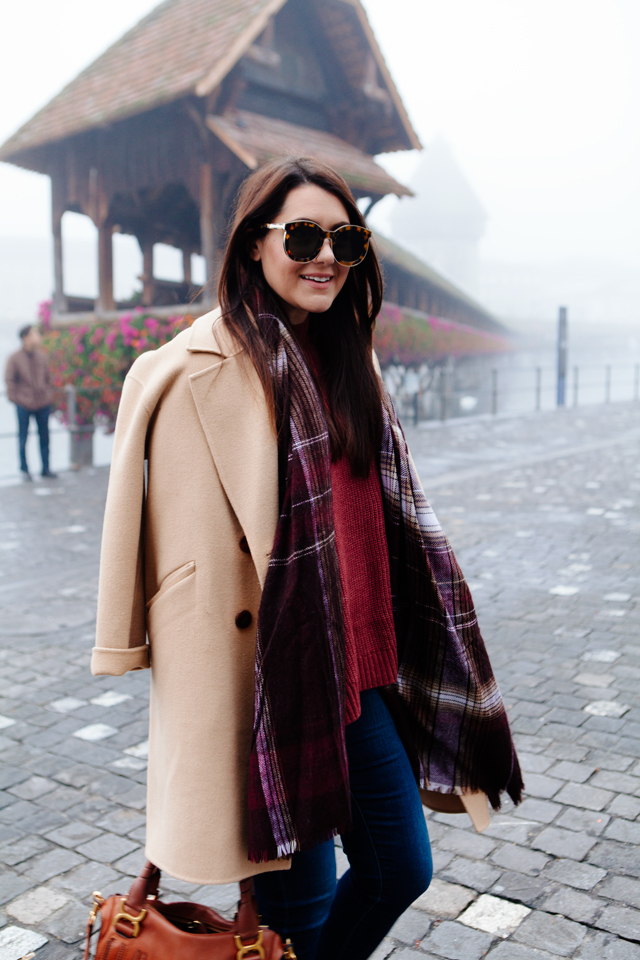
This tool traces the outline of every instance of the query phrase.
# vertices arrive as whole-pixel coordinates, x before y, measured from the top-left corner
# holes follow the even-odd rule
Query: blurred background
[[[430,0],[362,0],[366,17],[357,22],[357,4],[337,0],[272,4],[275,14],[220,79],[218,99],[202,109],[224,118],[237,109],[350,139],[330,112],[337,95],[326,78],[326,51],[308,30],[306,6],[320,8],[328,22],[350,10],[352,45],[333,46],[344,76],[353,84],[350,63],[361,72],[352,106],[368,101],[367,136],[349,140],[389,174],[388,185],[367,191],[364,179],[350,181],[378,237],[387,279],[387,301],[402,311],[383,318],[379,347],[387,381],[405,418],[424,419],[535,410],[557,402],[557,331],[559,306],[567,308],[566,403],[594,403],[637,397],[640,354],[640,201],[639,64],[633,46],[640,27],[640,7],[632,0],[499,0],[434,2]],[[71,144],[98,123],[89,110],[73,130],[54,116],[45,135],[36,129],[30,145],[8,138],[155,7],[150,0],[114,0],[106,6],[71,0],[34,0],[4,10],[0,142],[8,141],[0,165],[0,353],[3,359],[17,346],[16,329],[37,317],[38,305],[54,292],[51,178],[43,172],[60,142]],[[178,243],[150,241],[150,267],[145,265],[141,236],[113,223],[112,300],[100,302],[97,218],[87,215],[88,202],[65,205],[60,230],[64,290],[52,313],[77,323],[116,322],[128,308],[158,306],[179,308],[216,268],[202,247],[188,250],[190,278]],[[302,46],[310,43],[319,73],[302,78],[309,88],[304,115],[286,99],[256,99],[256,88],[276,90],[275,74],[284,69],[298,29]],[[15,471],[13,444],[5,437],[13,428],[13,412],[4,399],[0,403],[0,471]],[[111,131],[157,109],[155,104],[121,110],[103,119]],[[233,163],[249,149],[250,135],[238,125],[231,130]],[[238,1],[235,13],[251,25],[270,5]],[[100,433],[93,444],[96,462],[108,462],[110,439]],[[118,66],[112,69],[105,103],[117,100]],[[314,84],[326,121],[310,114]],[[219,145],[231,134],[220,125],[206,134]],[[240,69],[244,93],[230,92],[230,82]],[[287,131],[268,127],[268,135],[286,145]],[[136,84],[136,73],[121,71],[122,86]],[[181,132],[168,126],[165,132],[175,147]],[[166,64],[146,66],[161,79]],[[66,457],[61,436],[57,464]],[[229,6],[210,0],[211,9]]]

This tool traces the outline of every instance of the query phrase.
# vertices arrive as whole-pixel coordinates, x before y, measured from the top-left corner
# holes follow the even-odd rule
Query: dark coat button
[[[235,619],[235,623],[238,629],[246,629],[251,625],[252,621],[252,614],[247,610],[243,610],[237,615]]]
[[[239,546],[242,552],[247,553],[245,554],[250,554],[250,550],[246,536],[243,536],[239,542]]]

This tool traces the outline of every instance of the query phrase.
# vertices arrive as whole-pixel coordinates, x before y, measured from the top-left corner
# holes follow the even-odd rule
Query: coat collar
[[[223,357],[234,356],[241,352],[242,348],[233,338],[227,329],[222,319],[222,314],[220,306],[197,318],[191,326],[186,349],[191,352],[200,352],[217,354]]]
[[[219,309],[199,318],[192,326],[186,350],[215,354],[212,365],[189,376],[189,382],[201,425],[222,484],[248,542],[261,586],[264,582],[274,541],[278,517],[278,460],[277,441],[271,422],[262,386],[250,360],[226,332]]]

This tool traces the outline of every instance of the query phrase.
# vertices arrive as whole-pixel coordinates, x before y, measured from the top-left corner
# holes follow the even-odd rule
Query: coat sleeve
[[[10,356],[6,363],[5,374],[5,378],[8,400],[13,403],[17,402],[16,398],[17,394],[18,373],[17,364],[14,356]]]
[[[150,416],[143,402],[143,386],[129,375],[125,381],[117,419],[104,522],[101,552],[96,635],[96,644],[92,652],[91,669],[93,674],[121,675],[130,670],[144,669],[150,666],[149,647],[146,641],[143,544],[144,468],[146,436]]]

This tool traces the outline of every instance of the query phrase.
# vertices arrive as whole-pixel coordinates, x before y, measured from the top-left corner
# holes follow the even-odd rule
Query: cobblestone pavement
[[[487,643],[509,711],[525,773],[526,799],[518,809],[506,804],[483,835],[474,833],[466,816],[428,815],[436,873],[431,889],[404,914],[374,956],[376,960],[443,960],[551,960],[560,956],[592,960],[640,960],[640,672],[638,534],[640,530],[640,418],[637,406],[615,405],[508,419],[479,419],[406,431],[428,492],[472,586]],[[143,861],[148,676],[91,678],[88,669],[94,617],[98,547],[107,473],[103,468],[45,483],[0,490],[0,960],[14,960],[35,948],[37,960],[77,960],[91,891],[124,892]],[[164,898],[191,898],[233,912],[237,886],[199,887],[164,877]],[[338,847],[338,869],[344,869],[344,856]]]

